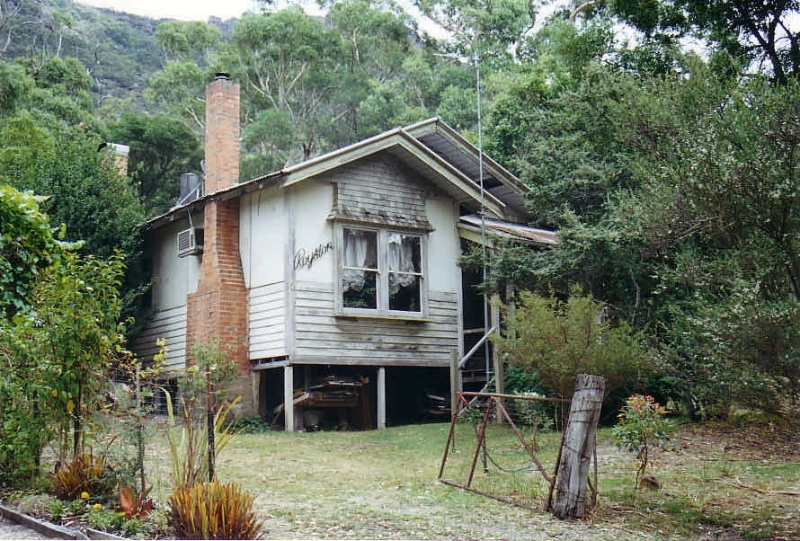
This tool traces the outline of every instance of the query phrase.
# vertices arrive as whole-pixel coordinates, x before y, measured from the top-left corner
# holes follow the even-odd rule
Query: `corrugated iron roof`
[[[474,215],[467,215],[460,218],[461,223],[475,231],[479,231],[482,226],[486,227],[487,232],[525,242],[546,245],[556,245],[559,241],[557,232],[532,227],[515,223],[486,218],[482,220],[480,216]]]

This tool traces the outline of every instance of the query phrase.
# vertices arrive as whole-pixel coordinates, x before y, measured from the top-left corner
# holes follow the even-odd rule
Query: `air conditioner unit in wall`
[[[203,229],[191,228],[181,231],[177,235],[177,240],[178,256],[183,257],[201,254],[203,250]]]

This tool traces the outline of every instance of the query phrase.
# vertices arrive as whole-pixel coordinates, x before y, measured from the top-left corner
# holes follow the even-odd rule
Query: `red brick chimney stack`
[[[230,80],[226,73],[218,73],[213,81],[206,86],[205,165],[206,172],[205,185],[205,193],[210,194],[238,183],[239,179],[240,100],[240,86]]]
[[[248,355],[248,295],[242,268],[239,242],[240,206],[238,197],[224,200],[214,200],[213,193],[239,183],[239,85],[231,82],[226,74],[220,74],[206,87],[205,190],[207,197],[204,208],[204,245],[197,289],[187,296],[187,328],[186,332],[187,362],[192,363],[191,352],[195,345],[217,341],[240,368],[239,389],[242,395],[241,409],[243,414],[252,415],[255,408]]]

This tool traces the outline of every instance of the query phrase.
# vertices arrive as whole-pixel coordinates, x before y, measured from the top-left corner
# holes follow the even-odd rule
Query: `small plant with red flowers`
[[[671,423],[665,417],[665,409],[651,396],[646,396],[635,394],[627,399],[618,416],[618,421],[612,430],[612,435],[617,446],[635,454],[638,462],[635,485],[638,487],[647,467],[650,463],[650,450],[654,447],[663,447],[669,440],[669,433],[672,427]]]

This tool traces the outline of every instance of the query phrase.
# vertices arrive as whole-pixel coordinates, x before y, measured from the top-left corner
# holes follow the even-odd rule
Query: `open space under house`
[[[246,182],[239,178],[239,86],[222,73],[206,88],[205,182],[184,175],[181,198],[173,209],[148,221],[145,253],[154,274],[152,301],[155,315],[133,345],[142,360],[152,358],[158,337],[167,340],[165,367],[172,376],[185,369],[192,344],[217,340],[230,350],[240,370],[239,389],[243,396],[240,415],[258,415],[290,431],[337,425],[370,429],[420,420],[426,414],[449,411],[451,386],[483,385],[493,368],[485,351],[487,332],[498,323],[474,288],[482,278],[459,268],[459,257],[468,243],[483,243],[497,235],[540,246],[556,243],[555,234],[526,226],[525,188],[515,177],[437,118],[396,129]]]

